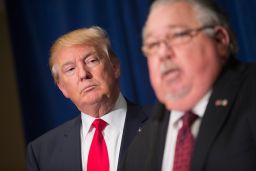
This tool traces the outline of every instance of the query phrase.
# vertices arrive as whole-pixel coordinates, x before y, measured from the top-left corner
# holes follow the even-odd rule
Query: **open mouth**
[[[180,70],[176,68],[167,70],[164,72],[162,74],[163,79],[169,81],[167,82],[172,82],[176,80],[177,80],[178,76],[179,78]]]

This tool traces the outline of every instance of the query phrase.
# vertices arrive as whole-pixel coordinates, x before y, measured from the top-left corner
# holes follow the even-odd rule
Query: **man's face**
[[[169,109],[182,110],[182,111],[191,109],[211,88],[221,69],[221,66],[227,55],[227,46],[229,39],[226,30],[221,27],[214,27],[210,29],[213,33],[212,37],[203,32],[209,28],[194,32],[192,30],[190,37],[183,36],[179,33],[185,33],[189,30],[197,29],[204,27],[197,19],[195,13],[190,5],[184,2],[178,2],[171,5],[164,5],[158,6],[152,10],[148,18],[145,28],[144,41],[144,45],[148,45],[153,46],[158,45],[153,54],[147,54],[147,57],[151,83],[159,100],[165,104]],[[168,44],[167,39],[169,42],[172,38],[173,44]]]
[[[120,74],[119,65],[117,59],[111,62],[109,58],[102,55],[98,52],[92,46],[80,45],[74,45],[76,46],[67,47],[59,49],[56,53],[54,63],[59,76],[58,86],[62,92],[67,98],[71,99],[76,106],[81,110],[86,106],[95,105],[100,104],[103,100],[114,98],[113,96],[117,94],[119,90],[118,87],[118,79]]]

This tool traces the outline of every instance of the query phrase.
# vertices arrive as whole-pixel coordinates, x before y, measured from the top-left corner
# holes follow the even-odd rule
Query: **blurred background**
[[[1,80],[0,89],[0,111],[1,115],[0,126],[1,137],[0,146],[0,170],[11,171],[21,171],[25,170],[25,156],[27,143],[49,130],[70,119],[80,114],[72,103],[65,98],[53,83],[48,65],[49,49],[56,38],[69,31],[82,27],[88,27],[94,25],[99,25],[107,31],[111,39],[113,48],[120,60],[121,64],[121,78],[120,83],[122,92],[129,100],[142,104],[153,104],[155,100],[155,96],[149,84],[148,73],[145,59],[140,51],[141,43],[141,31],[147,15],[152,0],[39,0],[0,0],[0,66],[1,70],[0,75]],[[256,61],[256,38],[255,34],[256,26],[255,14],[256,4],[256,0],[217,0],[219,4],[228,15],[239,43],[240,48],[238,58],[244,61]]]

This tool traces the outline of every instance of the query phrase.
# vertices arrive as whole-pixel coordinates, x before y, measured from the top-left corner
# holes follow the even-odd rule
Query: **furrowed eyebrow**
[[[93,51],[85,55],[84,55],[83,59],[84,57],[84,59],[96,54],[98,53],[95,51]]]
[[[73,62],[67,62],[65,63],[60,67],[64,68],[65,67],[73,64]]]
[[[66,63],[61,66],[61,70],[63,71],[69,67],[75,64],[71,62],[68,62]]]
[[[66,62],[65,62],[61,65],[61,69],[63,69],[68,66],[71,65],[75,64],[73,63],[75,62],[68,61]],[[93,55],[97,54],[97,52],[95,51],[91,51],[93,52],[89,52],[89,53],[84,55],[82,58],[82,60],[83,60]]]

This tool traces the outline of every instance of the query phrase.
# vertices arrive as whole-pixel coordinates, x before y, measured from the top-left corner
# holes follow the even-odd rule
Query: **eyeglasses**
[[[208,29],[212,29],[216,26],[203,26],[198,28],[192,29],[184,29],[181,31],[171,32],[168,34],[167,35],[165,39],[153,41],[149,41],[143,44],[142,50],[145,56],[148,57],[157,54],[158,51],[160,46],[161,46],[161,43],[163,43],[168,47],[185,44],[187,43],[200,32],[205,30]]]

